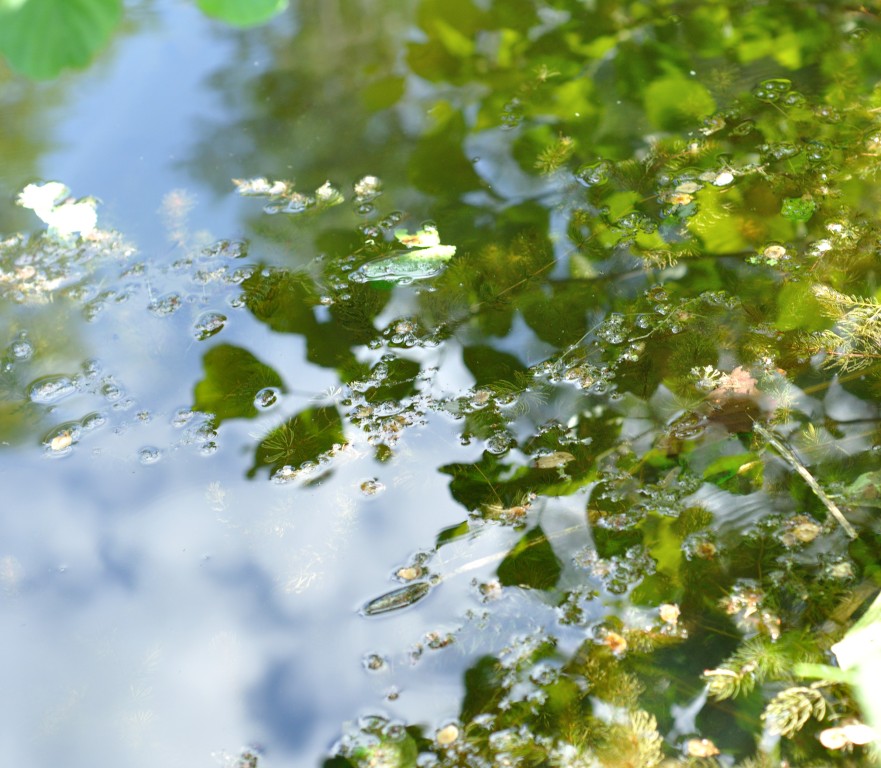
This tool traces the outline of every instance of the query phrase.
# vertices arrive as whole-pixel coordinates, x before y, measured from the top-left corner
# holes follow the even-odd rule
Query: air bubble
[[[58,376],[53,376],[45,377],[34,382],[30,385],[28,395],[31,402],[42,404],[47,404],[54,403],[73,394],[77,390],[71,378],[63,375]]]
[[[830,156],[831,150],[829,146],[822,142],[818,141],[809,141],[806,147],[806,154],[807,158],[810,162],[817,163],[824,161]]]
[[[15,361],[22,361],[30,359],[34,353],[34,349],[32,344],[26,339],[20,338],[11,344],[9,349],[10,355]]]
[[[403,220],[404,216],[403,212],[399,211],[393,211],[381,219],[377,224],[384,229],[391,229],[399,224]]]
[[[146,465],[154,464],[160,460],[162,455],[161,451],[157,448],[153,447],[144,447],[138,451],[138,458],[141,464]]]
[[[732,128],[730,132],[732,136],[742,137],[747,135],[753,131],[755,126],[754,121],[748,118]]]
[[[169,294],[169,295],[155,299],[148,304],[148,310],[155,315],[159,317],[166,317],[171,315],[179,309],[182,303],[181,297],[177,294]]]
[[[353,185],[356,202],[368,202],[379,196],[382,192],[382,181],[377,177],[372,175],[368,175],[363,177]]]
[[[611,165],[607,160],[602,160],[595,163],[581,166],[575,174],[576,180],[584,186],[589,187],[602,185],[608,182],[611,174]]]
[[[488,438],[485,442],[485,448],[487,452],[496,455],[501,455],[506,453],[517,444],[510,434],[506,432],[497,432]]]
[[[106,416],[99,412],[94,412],[83,417],[80,422],[84,431],[90,431],[98,428],[106,424],[107,420]]]
[[[123,389],[111,380],[106,380],[101,387],[101,393],[109,402],[117,401],[123,396]]]
[[[291,198],[287,205],[280,209],[282,212],[290,214],[299,214],[304,212],[315,205],[315,201],[312,197],[295,193]]]
[[[506,129],[511,129],[519,125],[523,120],[525,113],[523,106],[519,100],[514,98],[505,105],[500,115],[501,119],[502,127]]]
[[[714,115],[705,119],[703,126],[700,130],[703,135],[710,135],[724,128],[726,124],[725,118],[720,115]]]
[[[171,421],[171,425],[176,428],[181,428],[191,421],[195,414],[194,410],[187,408],[183,408],[177,410],[172,417]]]
[[[194,326],[194,333],[197,340],[205,340],[216,334],[223,329],[227,321],[227,317],[221,313],[210,311],[212,312],[206,312],[199,316]]]
[[[753,90],[754,97],[761,101],[771,103],[779,101],[783,95],[789,92],[792,84],[790,80],[783,78],[776,78],[763,81]]]
[[[221,240],[216,243],[202,250],[203,256],[207,258],[221,257],[231,259],[240,259],[245,257],[248,252],[248,245],[247,241],[237,240]]]
[[[254,401],[255,408],[256,407],[263,410],[268,409],[277,404],[279,397],[281,393],[279,389],[275,387],[267,387],[260,390],[256,395]]]
[[[773,159],[778,160],[786,159],[797,155],[801,151],[798,146],[791,142],[775,142],[777,143],[767,144],[759,148],[765,155]]]

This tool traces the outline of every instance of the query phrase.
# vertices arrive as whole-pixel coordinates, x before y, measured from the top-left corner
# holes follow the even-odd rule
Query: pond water
[[[879,285],[881,121],[879,17],[850,4],[578,2],[574,0],[297,0],[267,24],[243,31],[209,18],[184,0],[132,0],[110,42],[85,69],[37,83],[0,65],[0,393],[0,615],[2,619],[0,746],[11,765],[391,766],[872,765],[865,724],[879,725],[879,702],[856,683],[795,665],[846,663],[832,650],[877,590],[879,575]],[[852,668],[867,676],[878,659],[862,655]]]

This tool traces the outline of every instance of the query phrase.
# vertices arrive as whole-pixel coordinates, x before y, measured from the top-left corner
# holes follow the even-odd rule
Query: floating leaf
[[[440,245],[440,239],[438,231],[435,226],[427,225],[414,234],[410,234],[406,229],[399,229],[395,230],[394,234],[397,240],[408,248],[426,248]]]

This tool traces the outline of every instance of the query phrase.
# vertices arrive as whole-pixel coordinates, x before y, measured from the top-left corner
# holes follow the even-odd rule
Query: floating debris
[[[54,452],[59,452],[64,451],[72,445],[73,441],[73,436],[69,430],[64,430],[59,434],[52,438],[49,444],[50,449]]]
[[[534,462],[536,468],[542,469],[559,468],[576,459],[574,455],[565,451],[555,451],[555,452],[538,456]]]
[[[391,591],[367,603],[362,610],[366,616],[374,616],[408,607],[424,598],[430,590],[430,583],[422,581],[414,583]]]
[[[435,735],[436,742],[441,746],[447,746],[455,742],[459,736],[459,728],[454,724],[450,724],[438,730]]]
[[[362,281],[383,280],[398,282],[409,282],[413,280],[429,278],[438,275],[456,252],[455,246],[440,245],[409,251],[396,251],[391,255],[368,263],[359,268],[353,275],[353,279]]]
[[[689,740],[686,745],[686,751],[689,757],[702,758],[709,758],[720,754],[719,750],[711,740],[705,738],[701,739],[694,738]]]
[[[678,605],[674,604],[662,604],[659,608],[659,615],[662,621],[667,624],[672,626],[676,626],[678,622],[680,614],[680,609]]]
[[[418,566],[408,566],[399,568],[396,572],[396,577],[404,581],[412,581],[423,576],[424,570]]]
[[[367,480],[366,480],[360,484],[360,489],[363,494],[367,496],[372,496],[379,493],[385,489],[385,485],[376,478],[372,478]]]
[[[353,273],[352,279],[357,282],[364,282],[374,280],[385,280],[395,282],[405,282],[432,277],[440,273],[456,252],[456,247],[441,244],[437,228],[431,224],[425,224],[422,229],[412,234],[403,229],[394,230],[396,239],[410,250],[394,252],[363,265]]]

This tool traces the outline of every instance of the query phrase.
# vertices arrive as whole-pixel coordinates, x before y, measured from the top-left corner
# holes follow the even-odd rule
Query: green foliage
[[[862,370],[877,363],[881,358],[881,304],[874,299],[861,299],[857,297],[844,295],[822,284],[816,284],[813,291],[824,314],[836,321],[835,328],[814,334],[806,344],[813,350],[827,354],[825,366],[843,371]]]
[[[327,406],[308,409],[300,412],[264,435],[255,451],[254,464],[247,474],[252,478],[260,467],[269,467],[271,475],[276,475],[286,467],[295,471],[308,462],[314,464],[336,449],[341,448],[344,442],[342,423],[337,411],[334,407]]]
[[[194,392],[194,408],[212,415],[217,425],[228,419],[237,418],[254,418],[258,413],[255,401],[260,390],[270,387],[284,388],[281,378],[272,368],[261,362],[248,351],[242,348],[226,344],[210,348],[203,357],[204,379],[196,384]]]
[[[791,737],[803,728],[809,719],[823,720],[827,713],[827,702],[822,692],[816,687],[793,686],[783,690],[769,702],[764,711],[762,717],[771,733]]]
[[[67,69],[82,69],[88,66],[97,54],[108,44],[122,17],[124,8],[122,0],[0,0],[0,53],[15,70],[31,78],[41,80],[55,78]],[[286,9],[289,0],[195,0],[205,14],[237,27],[249,27],[265,23]]]
[[[527,532],[510,551],[498,567],[499,582],[504,586],[515,586],[546,590],[555,586],[560,578],[561,564],[545,534],[539,526]]]
[[[252,196],[269,197],[275,225],[255,224],[265,238],[297,247],[295,269],[251,265],[234,300],[271,331],[303,338],[308,362],[335,372],[339,386],[325,398],[254,437],[251,478],[263,471],[278,481],[331,467],[347,433],[390,471],[413,435],[452,433],[464,452],[436,470],[447,476],[458,523],[416,544],[445,553],[477,537],[502,534],[494,580],[472,584],[481,611],[468,609],[455,636],[480,635],[481,653],[466,669],[456,738],[443,744],[422,725],[366,717],[346,734],[328,765],[659,765],[694,765],[718,762],[760,765],[863,764],[861,752],[829,754],[813,736],[832,721],[879,718],[877,697],[864,681],[877,679],[876,611],[868,623],[834,618],[862,582],[876,582],[881,551],[870,511],[878,506],[877,430],[847,417],[876,411],[881,350],[877,280],[881,154],[879,21],[868,9],[834,3],[660,3],[422,0],[402,49],[377,47],[368,76],[346,63],[340,73],[286,77],[317,100],[346,82],[370,111],[371,130],[386,131],[395,149],[376,161],[400,177],[381,198],[377,185],[356,181],[350,207],[335,188],[323,207],[282,182],[243,183]],[[255,417],[259,389],[284,387],[280,374],[243,348],[221,344],[205,353],[193,405],[216,421]],[[319,131],[299,171],[319,177],[351,175],[352,155],[337,160],[339,137]],[[445,241],[408,243],[399,225],[437,216]],[[431,587],[423,582],[391,590],[368,606],[414,605]],[[679,737],[673,713],[700,706],[697,745]],[[838,672],[808,666],[849,645],[857,651]],[[4,264],[3,284],[23,293],[17,253]],[[837,502],[856,541],[822,522]],[[267,80],[258,84],[287,104],[293,95]],[[442,582],[470,569],[468,564],[437,574]],[[769,757],[766,734],[784,737]],[[826,682],[812,687],[803,677],[812,670]],[[422,129],[413,128],[402,114],[423,116]]]
[[[196,0],[199,8],[208,15],[235,26],[242,27],[255,26],[266,22],[286,9],[288,5],[288,0]]]
[[[22,3],[6,3],[0,7],[0,52],[16,70],[36,80],[54,78],[66,68],[82,68],[87,66],[97,52],[107,44],[122,15],[123,7],[122,0],[27,0]]]

